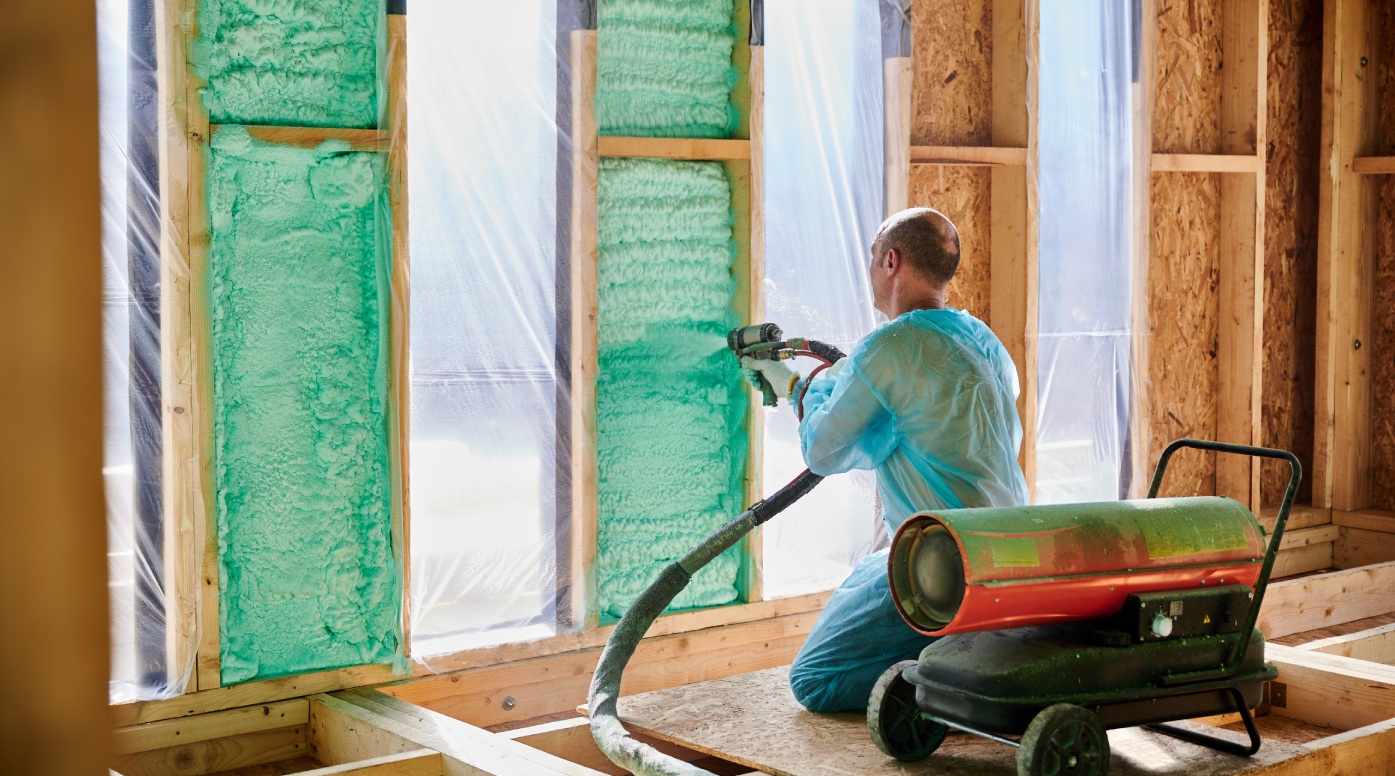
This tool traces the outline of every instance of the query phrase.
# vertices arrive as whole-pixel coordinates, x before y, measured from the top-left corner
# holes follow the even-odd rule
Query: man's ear
[[[896,248],[889,248],[885,254],[885,267],[888,272],[895,273],[901,266],[902,262],[902,258],[899,252]]]

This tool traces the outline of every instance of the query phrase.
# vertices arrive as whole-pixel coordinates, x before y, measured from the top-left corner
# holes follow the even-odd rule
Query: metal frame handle
[[[1172,681],[1180,683],[1233,676],[1238,671],[1254,629],[1294,498],[1302,477],[1301,463],[1292,453],[1276,449],[1184,438],[1170,443],[1160,455],[1147,498],[1156,498],[1164,477],[1167,465],[1174,452],[1184,447],[1221,453],[1228,453],[1288,461],[1290,468],[1290,480],[1281,504],[1274,528],[1254,590],[1254,596],[1241,632],[1241,636],[1233,652],[1219,672],[1208,671],[1174,677]]]

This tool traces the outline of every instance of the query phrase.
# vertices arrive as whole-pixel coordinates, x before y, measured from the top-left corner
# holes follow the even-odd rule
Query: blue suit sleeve
[[[805,463],[813,473],[826,476],[856,469],[875,469],[890,455],[898,442],[894,419],[870,384],[855,366],[850,364],[836,379],[816,378],[811,382],[804,398],[804,417],[798,426]]]

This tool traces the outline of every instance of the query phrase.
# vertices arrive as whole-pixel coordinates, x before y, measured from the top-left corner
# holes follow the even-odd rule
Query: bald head
[[[954,276],[960,261],[960,242],[957,229],[949,219],[939,212],[930,208],[919,207],[904,210],[889,217],[881,226],[872,246],[873,262],[880,264],[889,250],[894,249],[917,275],[938,287],[946,286]]]

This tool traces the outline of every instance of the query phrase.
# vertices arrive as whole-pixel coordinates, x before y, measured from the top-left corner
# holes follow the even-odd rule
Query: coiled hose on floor
[[[696,572],[739,541],[755,527],[769,520],[814,488],[823,478],[806,470],[769,498],[759,502],[711,534],[682,558],[664,569],[656,581],[642,593],[623,615],[608,640],[590,686],[588,697],[591,732],[598,747],[614,763],[640,776],[713,776],[710,772],[662,753],[632,738],[618,719],[617,703],[623,670],[650,626],[684,588]]]

